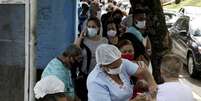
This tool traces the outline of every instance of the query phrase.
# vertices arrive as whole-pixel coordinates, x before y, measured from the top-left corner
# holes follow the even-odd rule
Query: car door
[[[183,58],[185,59],[186,58],[186,54],[187,48],[186,49],[187,45],[186,47],[187,35],[188,23],[189,21],[187,17],[180,17],[176,22],[174,25],[172,29],[173,37],[174,38],[173,41],[174,46],[175,50],[175,52]]]
[[[189,22],[189,17],[185,16],[186,17],[182,17],[182,20],[180,24],[178,25],[177,29],[178,33],[177,31],[178,35],[178,39],[177,40],[180,45],[180,50],[181,48],[180,53],[181,51],[181,56],[185,59],[187,55],[188,48],[187,44],[188,40],[188,36]]]

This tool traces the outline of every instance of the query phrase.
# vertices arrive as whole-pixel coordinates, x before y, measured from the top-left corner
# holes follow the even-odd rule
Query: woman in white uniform
[[[130,76],[133,75],[143,75],[144,78],[148,83],[150,86],[151,84],[150,91],[151,94],[155,93],[157,89],[157,85],[154,80],[153,77],[147,69],[138,67],[138,65],[129,61],[130,60],[121,59],[121,53],[118,49],[118,48],[112,45],[104,44],[102,44],[97,48],[96,53],[96,58],[97,64],[93,70],[89,75],[87,81],[88,97],[88,101],[138,101],[138,99],[142,99],[146,97],[143,93],[142,95],[136,97],[135,99],[131,99],[133,93],[132,88],[133,90],[133,86],[130,81]],[[146,101],[145,99],[142,101]]]

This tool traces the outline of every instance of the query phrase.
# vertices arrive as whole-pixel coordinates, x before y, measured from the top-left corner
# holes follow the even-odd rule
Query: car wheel
[[[195,78],[197,75],[197,73],[194,67],[195,67],[194,60],[192,55],[189,55],[188,60],[188,71],[191,77]]]

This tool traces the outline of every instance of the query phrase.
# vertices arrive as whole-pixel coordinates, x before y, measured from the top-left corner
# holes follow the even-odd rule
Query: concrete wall
[[[73,42],[75,33],[75,16],[76,4],[76,0],[38,0],[37,7],[38,11],[37,12],[37,38],[37,68],[43,69],[51,59],[60,54],[69,44]]]
[[[23,5],[17,5],[13,4],[11,5],[7,5],[3,4],[5,5],[0,5],[0,55],[0,101],[23,101],[24,97],[24,80],[25,60],[25,6]]]

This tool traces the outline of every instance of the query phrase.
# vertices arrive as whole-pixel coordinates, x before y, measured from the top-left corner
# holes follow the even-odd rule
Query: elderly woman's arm
[[[148,70],[147,67],[142,68],[144,67],[139,67],[135,74],[136,76],[140,75],[147,81],[150,86],[149,85],[149,90],[152,97],[153,98],[155,98],[157,93],[158,87],[152,75]]]
[[[157,85],[152,75],[148,70],[147,67],[141,67],[136,64],[137,63],[133,63],[130,61],[126,60],[126,70],[128,74],[128,75],[132,76],[130,75],[135,75],[136,77],[140,77],[139,76],[144,78],[148,83],[150,85],[149,88],[150,92],[153,97],[156,96],[157,89]],[[145,64],[144,66],[146,66]]]

